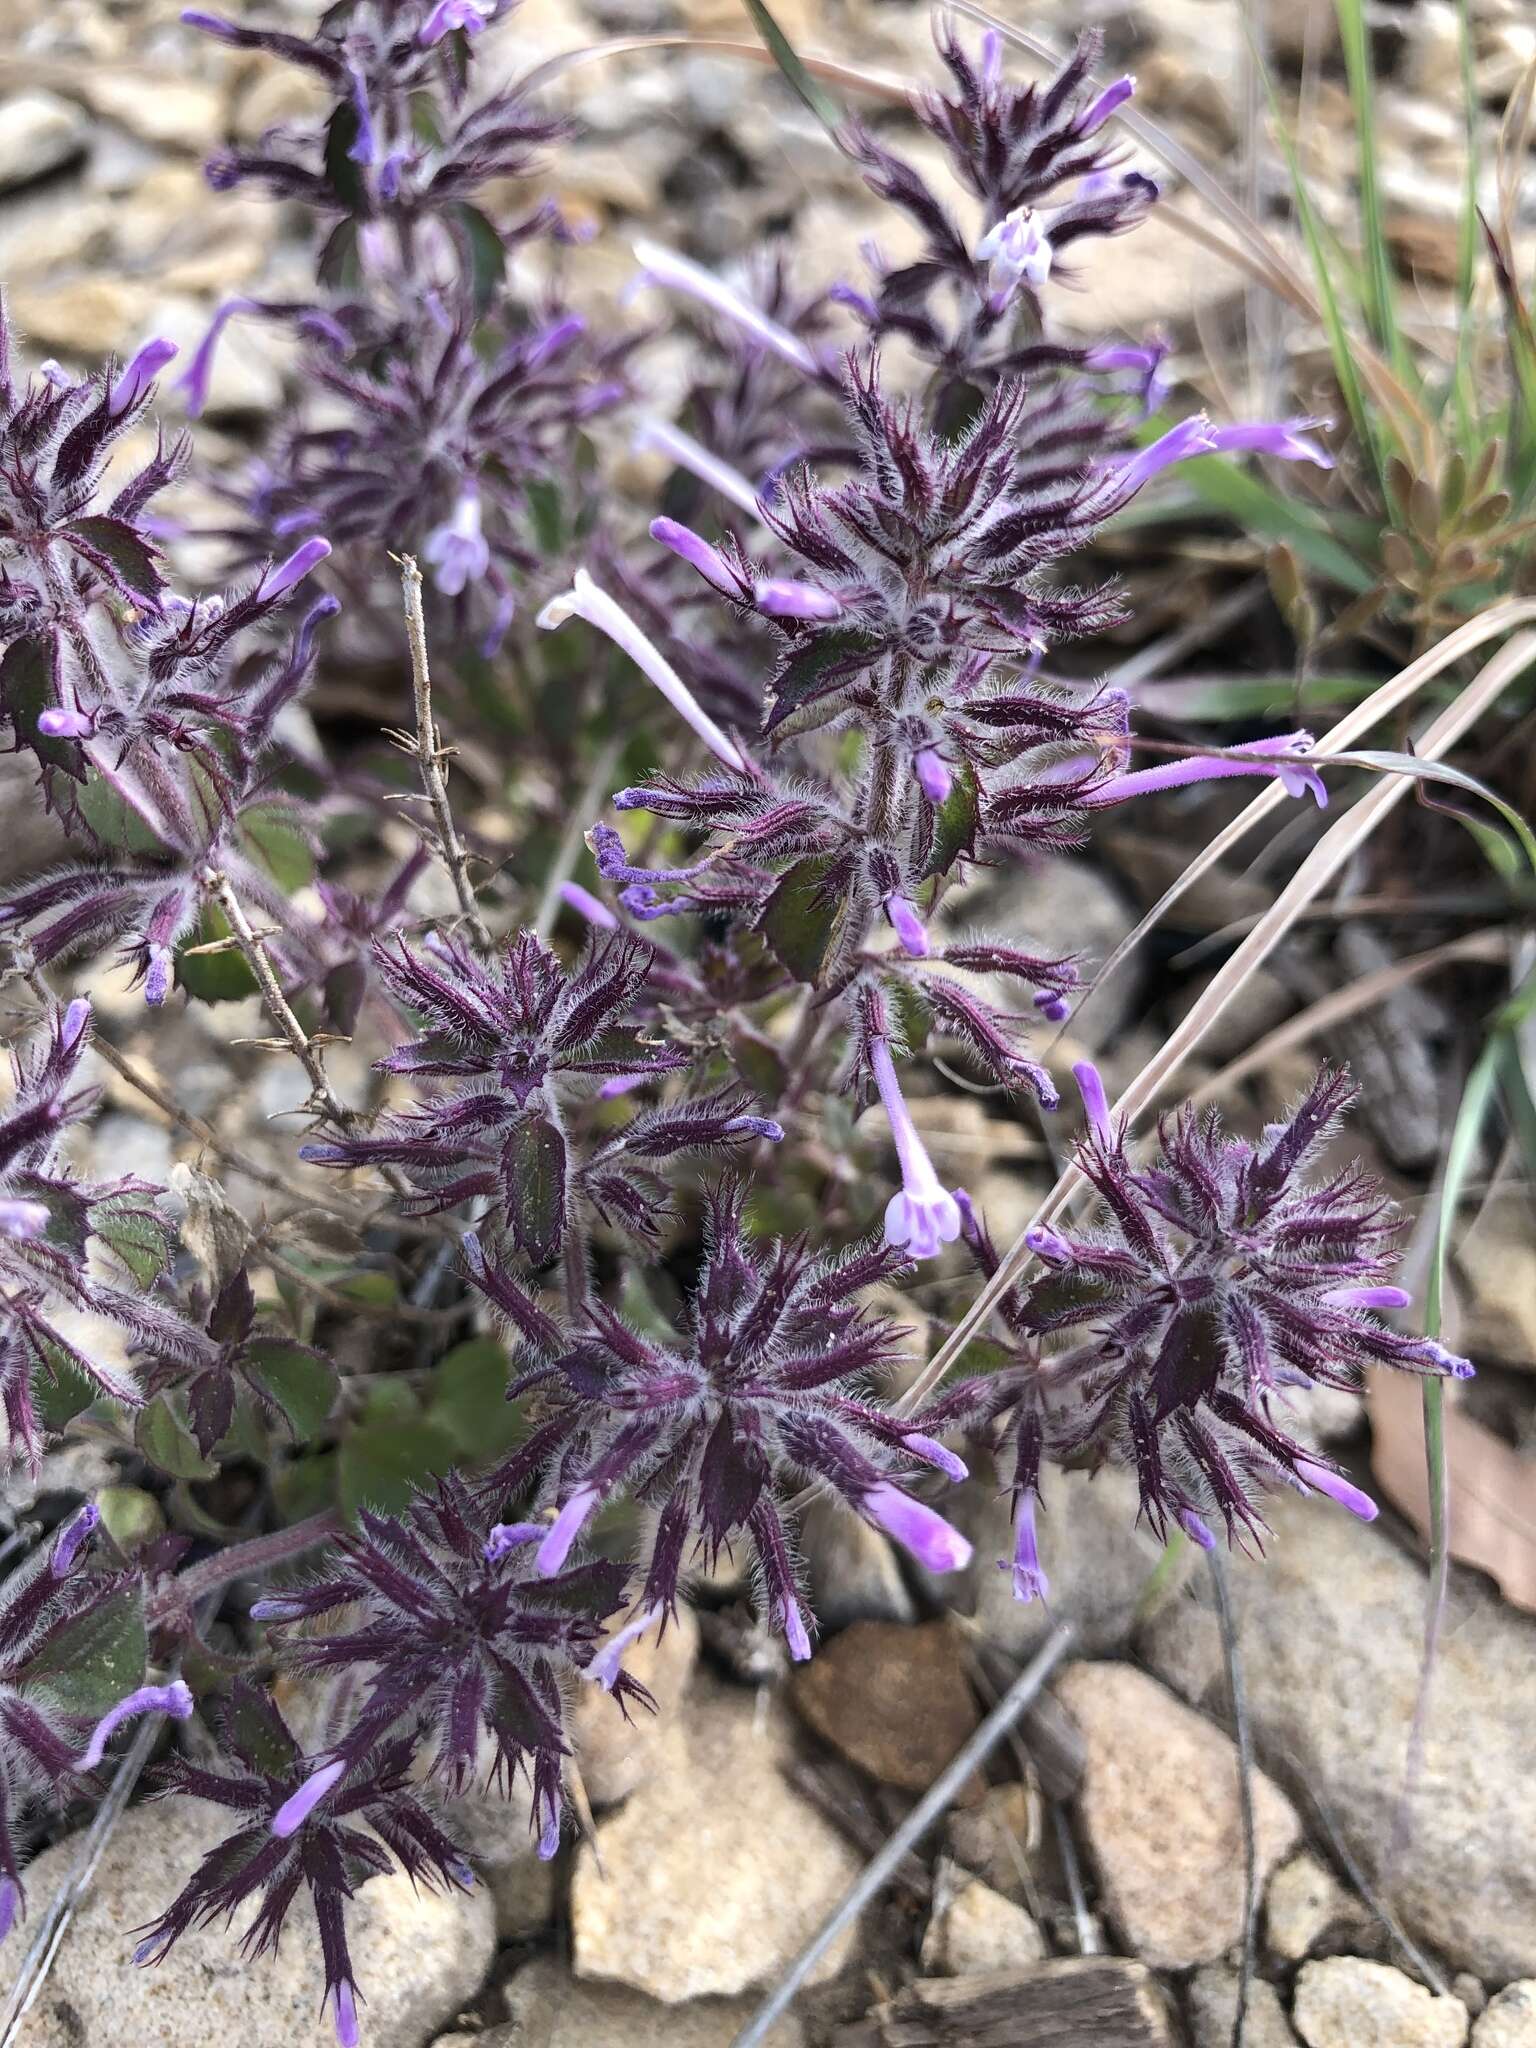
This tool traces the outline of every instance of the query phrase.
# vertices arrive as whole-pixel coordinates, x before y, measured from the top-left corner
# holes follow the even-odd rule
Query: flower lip
[[[972,1546],[962,1534],[929,1507],[884,1480],[869,1489],[861,1503],[867,1516],[911,1553],[928,1570],[941,1574],[963,1569],[972,1556]]]
[[[904,1185],[888,1202],[883,1223],[887,1242],[919,1259],[935,1256],[944,1244],[955,1242],[962,1230],[962,1215],[956,1197],[942,1186],[901,1093],[887,1041],[879,1035],[869,1040],[869,1063],[890,1124]]]

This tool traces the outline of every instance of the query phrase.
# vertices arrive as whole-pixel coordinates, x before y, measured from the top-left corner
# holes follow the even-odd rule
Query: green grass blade
[[[843,110],[836,98],[813,76],[797,53],[763,0],[744,0],[747,11],[785,80],[809,110],[835,138],[844,121]]]
[[[1396,317],[1396,287],[1382,213],[1376,155],[1374,81],[1364,0],[1336,0],[1342,47],[1356,127],[1367,322],[1374,340],[1395,367],[1406,367],[1406,355]]]
[[[1274,490],[1260,475],[1217,456],[1202,456],[1180,463],[1178,477],[1208,504],[1229,515],[1243,530],[1287,541],[1308,566],[1354,594],[1371,588],[1376,579],[1369,568],[1332,535],[1322,515]]]

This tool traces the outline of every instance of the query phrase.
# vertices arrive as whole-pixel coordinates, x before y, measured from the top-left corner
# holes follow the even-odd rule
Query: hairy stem
[[[149,1606],[150,1625],[161,1624],[240,1579],[261,1576],[341,1533],[342,1523],[338,1511],[329,1508],[281,1530],[234,1545],[186,1569]]]
[[[452,816],[443,769],[447,756],[433,715],[421,576],[417,562],[410,554],[399,557],[407,637],[412,669],[415,722],[414,752],[435,826],[435,851],[449,876],[473,948],[483,955],[492,951],[493,939],[479,911],[468,872],[467,859]]]

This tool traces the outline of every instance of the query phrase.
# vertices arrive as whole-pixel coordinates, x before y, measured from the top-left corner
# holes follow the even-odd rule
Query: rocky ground
[[[637,1665],[660,1710],[640,1726],[582,1710],[579,1764],[596,1817],[592,1837],[552,1868],[534,1861],[520,1812],[491,1802],[463,1815],[484,1884],[469,1898],[432,1899],[391,1878],[364,1891],[354,1940],[373,2048],[723,2048],[1056,1617],[1075,1623],[1077,1662],[840,1943],[773,2038],[777,2048],[1228,2048],[1243,1935],[1243,1825],[1229,1680],[1208,1579],[1164,1573],[1113,1475],[1054,1478],[1045,1495],[1054,1593],[1051,1615],[1013,1605],[997,1570],[1000,1508],[983,1486],[966,1504],[978,1558],[968,1585],[924,1585],[862,1524],[839,1524],[808,1541],[828,1642],[793,1675],[751,1635],[728,1579]],[[1427,1724],[1409,1770],[1427,1588],[1415,1532],[1282,1501],[1268,1558],[1228,1568],[1246,1687],[1260,1908],[1248,2048],[1536,2048],[1535,1620],[1473,1571],[1454,1571]],[[187,35],[172,0],[10,0],[21,21],[0,58],[0,275],[31,352],[86,363],[153,330],[191,341],[229,292],[280,292],[296,260],[279,209],[255,198],[210,200],[198,160],[293,111],[294,75]],[[723,260],[769,228],[792,234],[808,268],[853,244],[874,212],[815,127],[770,81],[719,54],[612,57],[559,88],[588,125],[548,183],[601,231],[577,256],[583,292],[614,296],[631,270],[626,236],[643,224]],[[120,1821],[19,2041],[21,2048],[293,2044],[323,2037],[313,1933],[296,1917],[277,1961],[247,1966],[221,1930],[186,1939],[158,1970],[128,1969],[129,1930],[176,1887],[204,1832],[182,1802],[133,1809]],[[1418,279],[1414,316],[1428,332],[1446,321],[1461,153],[1454,7],[1422,0],[1377,8],[1383,173],[1396,244]],[[1050,35],[1090,14],[1139,75],[1144,103],[1225,176],[1243,165],[1244,10],[1227,0],[1031,8],[1029,25]],[[1487,1205],[1459,1261],[1461,1335],[1528,1445],[1536,1412],[1536,1262],[1529,1200],[1516,1188]],[[1155,223],[1085,278],[1081,324],[1170,325],[1190,376],[1242,316],[1244,282],[1171,228]],[[126,1050],[175,1079],[183,1105],[280,1162],[252,1132],[298,1097],[294,1076],[269,1061],[232,1097],[218,1035],[198,1012],[147,1038],[125,1002],[114,1013]],[[965,1180],[1010,1238],[1043,1166],[1024,1132],[970,1098],[919,1103],[941,1173]],[[748,32],[729,0],[530,0],[504,39],[509,70],[621,31]],[[927,11],[892,0],[779,0],[791,38],[898,80],[926,67]],[[1316,116],[1308,147],[1322,203],[1344,216],[1349,135],[1327,6],[1287,0],[1267,10],[1277,61],[1291,78],[1305,57]],[[1057,867],[1029,913],[1102,954],[1161,885],[1154,848],[1122,842],[1104,867]],[[283,401],[285,362],[235,327],[223,346],[201,447],[210,460],[238,459],[248,427]],[[1422,1170],[1403,1063],[1434,1054],[1436,1019],[1422,1007],[1369,1048],[1388,1079],[1375,1145],[1391,1170]],[[92,1141],[113,1167],[164,1177],[189,1147],[113,1081]],[[1523,0],[1478,4],[1478,90],[1496,108],[1536,52]],[[1306,991],[1290,970],[1254,983],[1203,1072],[1243,1051],[1294,1010]],[[1110,1066],[1140,1063],[1151,1030],[1130,975],[1094,1020]],[[1192,913],[1208,932],[1252,911],[1255,884],[1236,878]],[[1364,1458],[1364,1416],[1349,1401],[1315,1418],[1333,1447]],[[79,1856],[74,1837],[43,1852],[29,1881],[40,1905]],[[1259,1094],[1290,1095],[1300,1054],[1280,1054],[1258,1080]],[[306,0],[250,11],[308,19]],[[650,369],[664,401],[669,365],[657,350]]]

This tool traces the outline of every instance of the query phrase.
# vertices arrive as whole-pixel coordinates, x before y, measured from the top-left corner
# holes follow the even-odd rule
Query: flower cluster
[[[388,1113],[374,1136],[310,1143],[300,1157],[327,1166],[393,1165],[404,1169],[420,1192],[410,1206],[428,1213],[480,1197],[491,1202],[518,1250],[536,1266],[559,1256],[574,1203],[581,1199],[618,1227],[647,1238],[667,1216],[666,1190],[644,1163],[781,1135],[776,1123],[755,1114],[739,1088],[689,1097],[640,1112],[606,1143],[573,1156],[567,1125],[571,1107],[618,1095],[691,1067],[691,1054],[667,1044],[638,1014],[651,967],[652,949],[625,934],[598,934],[573,971],[533,934],[522,932],[495,963],[480,963],[461,941],[434,934],[419,953],[399,941],[376,948],[377,974],[402,1009],[423,1016],[429,1029],[377,1063],[386,1074],[458,1084],[410,1111]]]
[[[142,1966],[160,1962],[183,1932],[229,1919],[241,1906],[258,1897],[262,1902],[241,1943],[249,1959],[276,1952],[283,1925],[302,1888],[309,1896],[320,1940],[327,1996],[340,2048],[358,2048],[358,1994],[345,1931],[345,1910],[362,1884],[398,1865],[417,1883],[468,1888],[474,1879],[462,1855],[411,1786],[409,1774],[414,1745],[408,1735],[378,1747],[327,1801],[297,1810],[314,1777],[280,1710],[263,1689],[243,1680],[234,1686],[219,1716],[223,1768],[209,1768],[174,1755],[160,1772],[159,1794],[190,1796],[237,1814],[238,1830],[209,1851],[182,1890],[140,1940],[133,1959]]]
[[[117,1728],[152,1712],[183,1720],[192,1712],[192,1695],[179,1679],[164,1685],[142,1683],[147,1644],[141,1589],[134,1574],[94,1568],[90,1553],[100,1514],[87,1505],[0,1585],[0,1942],[10,1930],[22,1901],[19,1829],[30,1809],[47,1800],[59,1803],[80,1790],[102,1763]]]
[[[1026,1600],[1045,1589],[1036,1544],[1035,1505],[1043,1457],[1119,1464],[1135,1471],[1148,1524],[1163,1539],[1172,1523],[1209,1549],[1215,1523],[1232,1541],[1263,1536],[1262,1495],[1276,1484],[1323,1493],[1369,1519],[1376,1505],[1287,1428],[1286,1401],[1309,1387],[1359,1388],[1365,1368],[1380,1365],[1430,1376],[1466,1377],[1473,1367],[1431,1339],[1399,1333],[1379,1321],[1379,1312],[1407,1307],[1410,1296],[1391,1280],[1400,1226],[1375,1177],[1356,1164],[1310,1178],[1354,1094],[1348,1075],[1324,1069],[1292,1112],[1251,1143],[1229,1134],[1217,1116],[1182,1111],[1161,1127],[1158,1156],[1141,1166],[1127,1154],[1125,1129],[1111,1120],[1098,1072],[1086,1064],[1076,1069],[1089,1121],[1076,1160],[1100,1200],[1084,1230],[1067,1233],[1037,1226],[1026,1240],[1047,1271],[1006,1294],[1001,1308],[1017,1353],[1013,1365],[952,1390],[938,1404],[943,1416],[998,1424],[1011,1443],[1017,1535],[1015,1588]],[[970,1215],[966,1232],[982,1271],[996,1272],[998,1260],[980,1219]]]
[[[517,1494],[532,1481],[554,1512],[553,1523],[518,1525],[539,1540],[533,1561],[542,1574],[559,1574],[585,1525],[606,1501],[624,1495],[647,1510],[650,1524],[635,1635],[676,1607],[681,1576],[692,1554],[712,1561],[734,1537],[749,1541],[761,1575],[764,1608],[798,1659],[810,1655],[810,1637],[785,1517],[799,1488],[815,1484],[902,1543],[933,1571],[955,1570],[967,1561],[970,1547],[933,1509],[906,1490],[926,1466],[960,1479],[965,1467],[926,1432],[922,1418],[902,1421],[861,1389],[895,1358],[899,1330],[860,1308],[858,1294],[901,1269],[901,1260],[885,1246],[861,1246],[841,1257],[813,1254],[803,1242],[763,1244],[743,1227],[743,1188],[728,1184],[706,1195],[706,1260],[677,1341],[666,1344],[633,1329],[596,1298],[573,1328],[561,1327],[471,1238],[465,1242],[469,1275],[520,1337],[531,1359],[518,1390],[538,1390],[547,1419],[486,1484],[492,1494]]]
[[[79,998],[51,1017],[43,1034],[12,1052],[12,1095],[0,1118],[0,1449],[7,1463],[19,1455],[36,1467],[43,1437],[37,1406],[40,1383],[56,1388],[64,1371],[130,1409],[144,1398],[132,1378],[75,1343],[59,1313],[61,1307],[85,1310],[109,1320],[132,1342],[190,1366],[203,1360],[210,1347],[198,1331],[143,1290],[169,1263],[171,1237],[153,1207],[158,1190],[130,1176],[103,1183],[71,1174],[60,1157],[60,1140],[95,1105],[95,1090],[77,1084],[88,1040],[90,1006]],[[97,1270],[101,1260],[120,1269],[121,1279]]]

